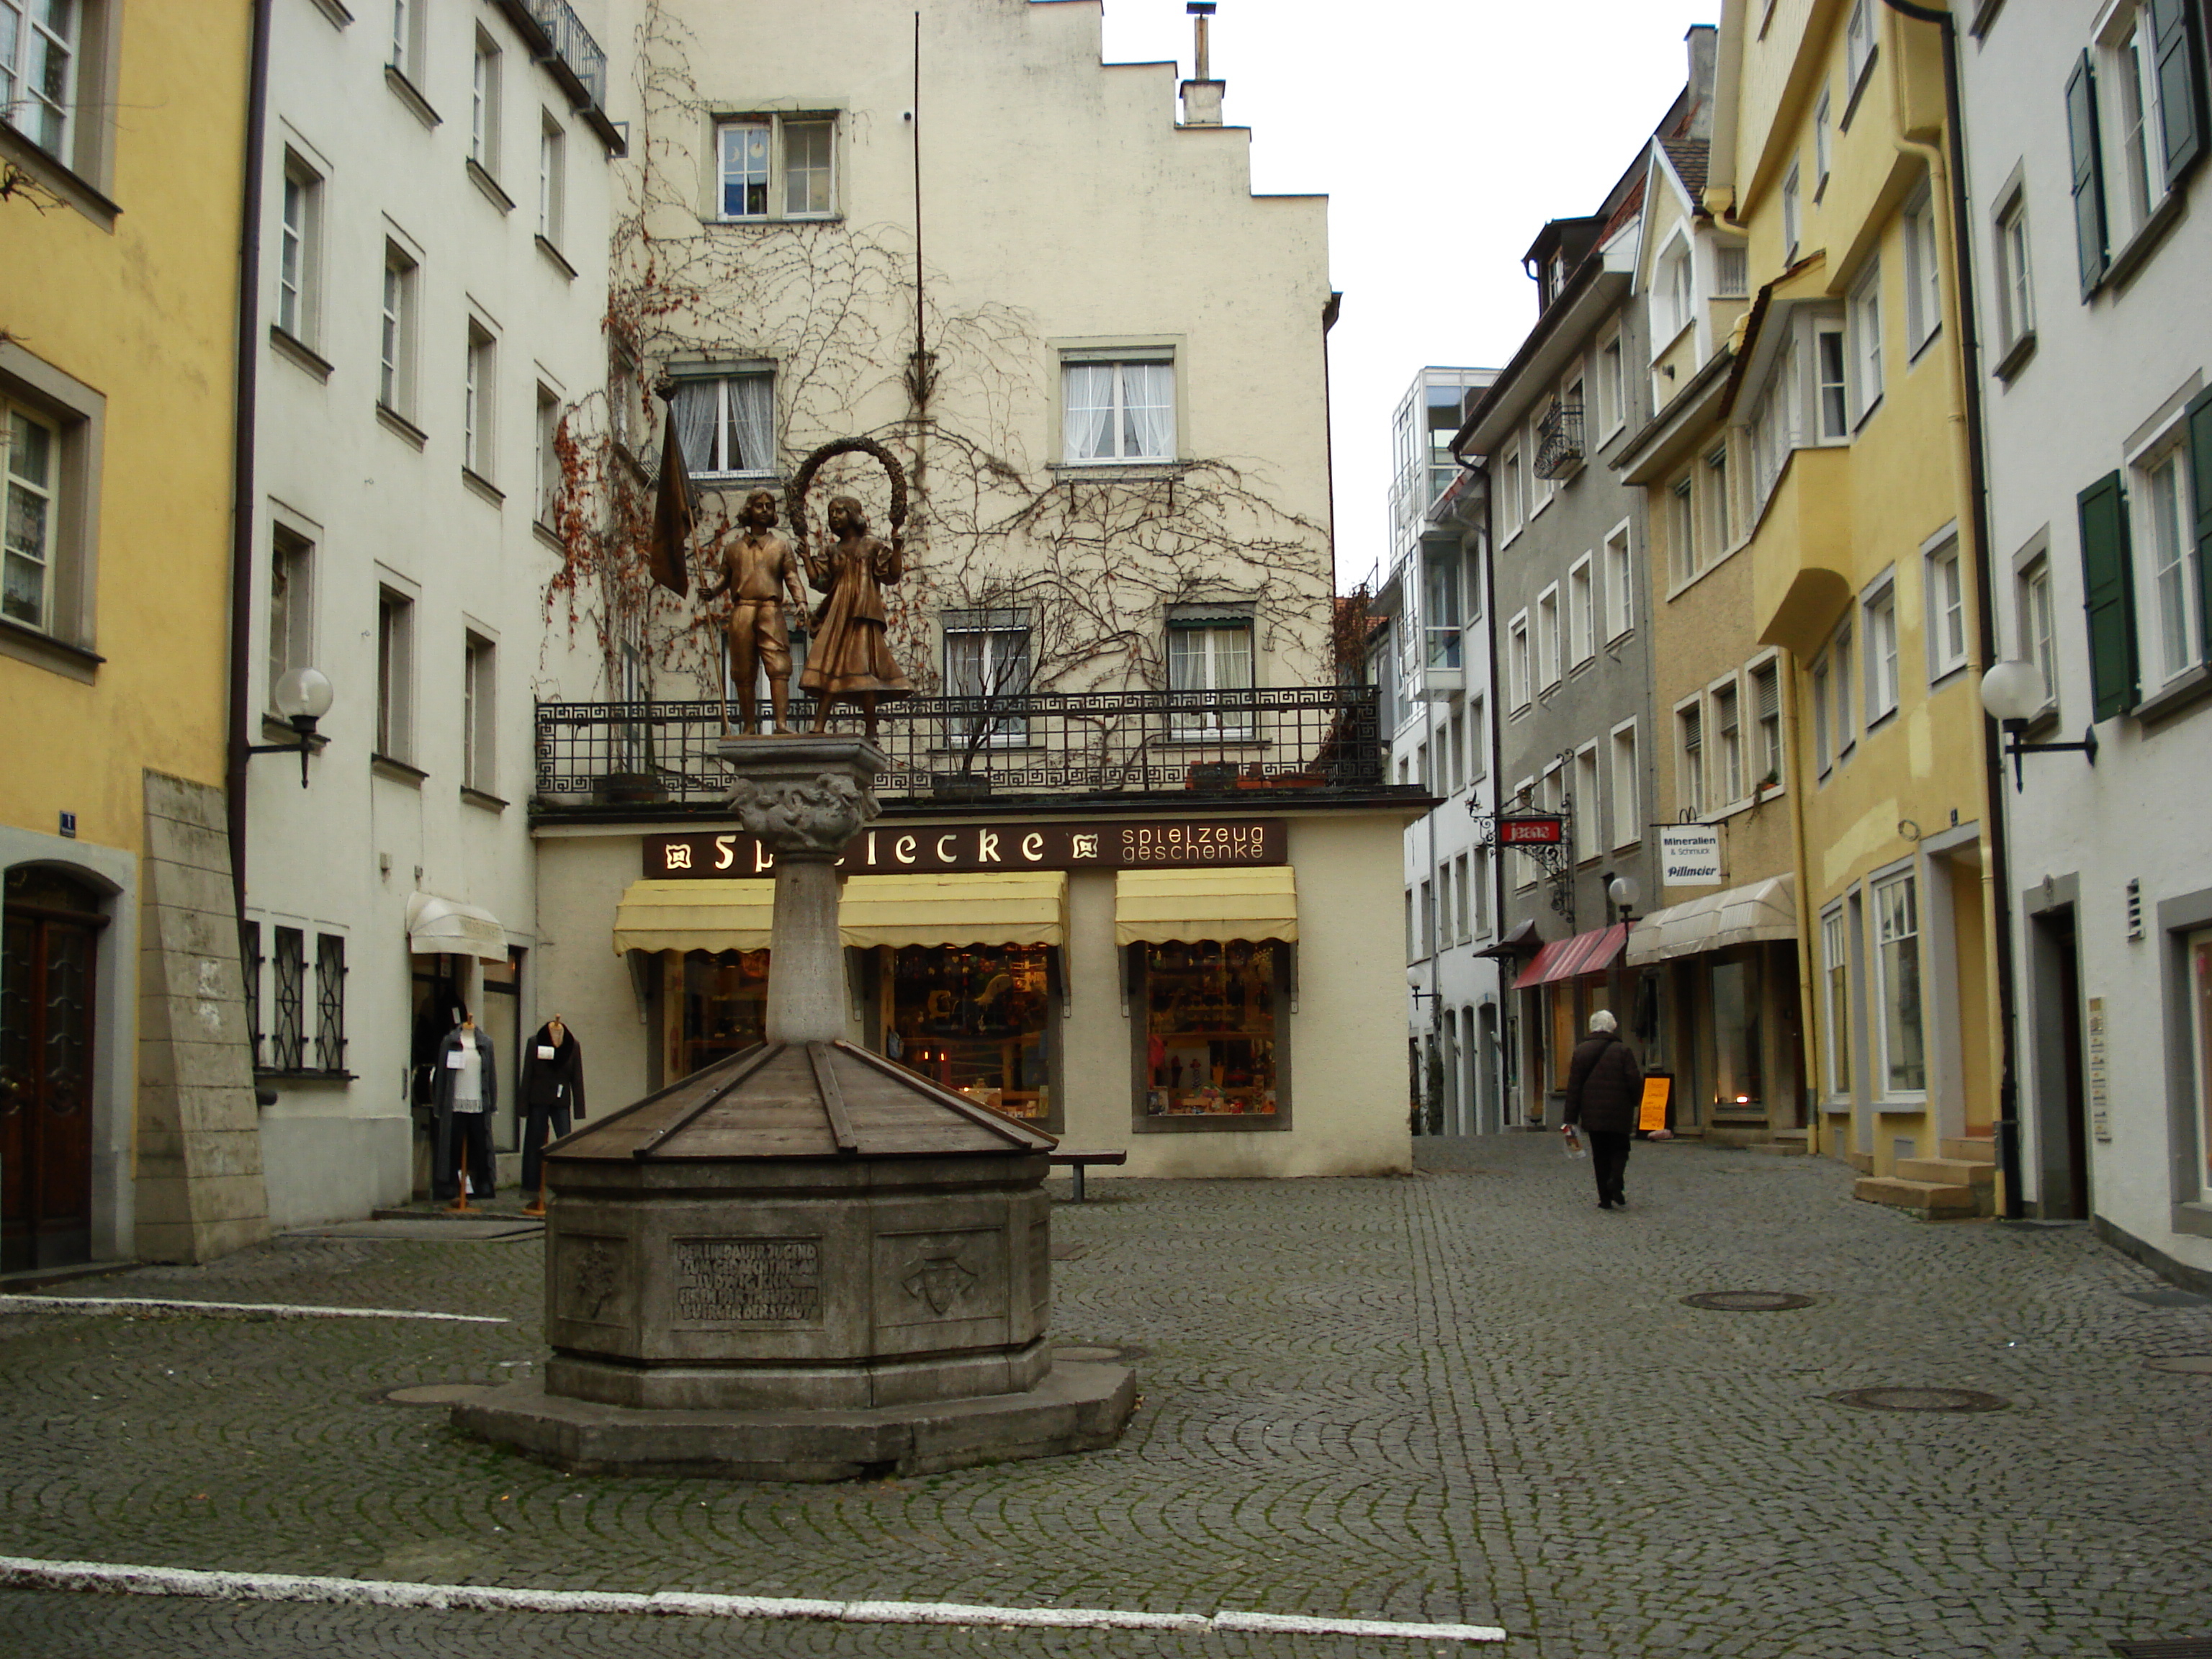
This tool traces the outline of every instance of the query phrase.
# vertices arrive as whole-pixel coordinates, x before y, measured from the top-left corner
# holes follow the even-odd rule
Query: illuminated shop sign
[[[1513,816],[1502,814],[1497,820],[1498,841],[1508,846],[1525,845],[1556,846],[1562,844],[1564,838],[1564,819],[1555,815]]]
[[[871,828],[848,843],[838,866],[849,873],[984,872],[1008,870],[1071,870],[1281,865],[1287,861],[1285,821],[1177,819],[1166,821]],[[739,831],[646,836],[643,842],[643,873],[647,879],[724,879],[767,875],[774,867],[774,856],[757,837]]]

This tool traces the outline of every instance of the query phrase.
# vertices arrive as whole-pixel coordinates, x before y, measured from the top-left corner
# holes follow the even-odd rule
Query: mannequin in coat
[[[584,1077],[580,1042],[557,1014],[538,1030],[524,1046],[518,1089],[518,1102],[526,1115],[523,1132],[521,1184],[526,1195],[524,1214],[544,1214],[543,1152],[550,1136],[556,1140],[570,1133],[572,1121],[585,1116]]]
[[[465,1008],[460,1008],[457,1022],[441,1043],[434,1073],[435,1153],[433,1170],[433,1196],[450,1200],[453,1210],[467,1211],[471,1195],[486,1199],[493,1194],[495,1167],[490,1127],[498,1103],[494,1045]],[[462,1176],[462,1159],[465,1164],[465,1184]]]

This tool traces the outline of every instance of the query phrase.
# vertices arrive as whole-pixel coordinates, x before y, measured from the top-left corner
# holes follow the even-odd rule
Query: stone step
[[[1944,1158],[1994,1165],[1996,1160],[1993,1139],[1985,1137],[1968,1137],[1959,1139],[1944,1139],[1940,1143],[1940,1154]]]
[[[1871,1153],[1846,1152],[1841,1155],[1844,1162],[1862,1176],[1871,1176],[1875,1163]]]
[[[1905,1180],[1945,1185],[1992,1186],[1996,1172],[1994,1164],[1948,1156],[1942,1158],[1901,1159],[1895,1165],[1894,1175]]]
[[[1778,1153],[1788,1155],[1804,1155],[1809,1152],[1810,1132],[1806,1128],[1777,1130],[1772,1134],[1771,1150]]]
[[[1865,1176],[1854,1182],[1854,1195],[1860,1200],[1914,1211],[1926,1218],[1973,1215],[1977,1210],[1973,1190],[1966,1185],[1924,1182],[1899,1177]]]

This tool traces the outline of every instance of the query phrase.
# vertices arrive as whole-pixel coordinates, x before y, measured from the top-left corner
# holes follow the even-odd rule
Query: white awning
[[[1635,921],[1629,936],[1626,961],[1633,965],[1665,960],[1757,941],[1795,941],[1798,937],[1794,875],[1783,875],[1698,898],[1656,913]]]
[[[502,924],[487,910],[471,905],[417,891],[408,898],[406,925],[411,952],[420,955],[457,954],[502,962],[508,957],[507,938]]]

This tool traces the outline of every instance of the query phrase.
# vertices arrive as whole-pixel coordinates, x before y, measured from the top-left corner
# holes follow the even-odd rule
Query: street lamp
[[[1619,913],[1618,920],[1625,923],[1632,920],[1632,913],[1640,899],[1640,886],[1632,876],[1624,874],[1612,877],[1607,885],[1607,897]]]
[[[272,699],[279,713],[285,716],[299,737],[297,743],[248,746],[247,754],[299,753],[301,759],[302,788],[308,787],[308,761],[319,719],[328,713],[333,700],[333,688],[326,677],[311,665],[291,670],[278,679],[272,690]]]
[[[1994,663],[1980,681],[1980,698],[1987,715],[1998,721],[2006,739],[2002,753],[2014,760],[2016,793],[2024,787],[2021,756],[2028,753],[2081,751],[2094,768],[2099,746],[2093,723],[2080,742],[2029,743],[2023,738],[2028,720],[2045,702],[2044,676],[2035,664],[2024,659],[2004,659]]]

